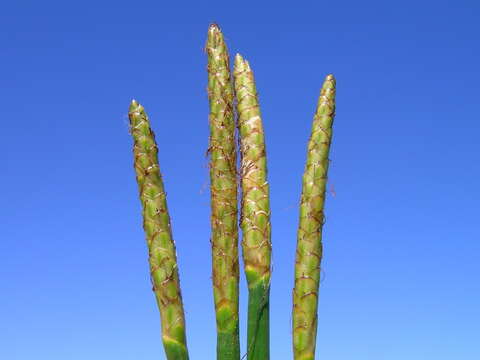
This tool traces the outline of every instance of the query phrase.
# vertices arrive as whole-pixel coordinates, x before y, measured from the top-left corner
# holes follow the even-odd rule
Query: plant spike
[[[332,135],[332,126],[335,110],[335,80],[333,75],[328,75],[323,83],[314,118],[311,135],[308,146],[307,160],[303,177],[302,193],[301,197],[299,226],[297,236],[297,244],[295,270],[295,284],[293,292],[293,348],[295,360],[314,360],[317,328],[318,306],[318,294],[320,278],[320,265],[322,257],[322,228],[324,220],[324,208],[325,194],[329,161],[328,157]]]
[[[241,219],[243,256],[249,292],[248,311],[247,346],[247,360],[269,360],[269,299],[271,272],[271,234],[269,192],[269,186],[267,181],[266,156],[264,134],[253,73],[247,61],[245,61],[238,53],[235,58],[234,70],[235,90],[237,99],[238,123],[240,138],[241,168],[242,202]]]
[[[212,274],[216,315],[217,335],[217,360],[240,360],[239,323],[239,271],[238,248],[238,229],[237,218],[238,214],[235,125],[233,109],[233,90],[230,72],[228,51],[222,34],[217,24],[212,24],[209,28],[206,49],[208,57],[208,91],[210,110],[209,120],[210,126],[210,137],[209,141],[211,194],[211,219],[212,235],[211,239],[212,253]]]
[[[164,188],[158,162],[158,151],[153,132],[150,127],[148,118],[142,106],[133,100],[129,108],[130,130],[134,140],[134,166],[139,189],[140,198],[143,209],[143,225],[146,235],[149,254],[150,272],[154,290],[161,317],[162,338],[166,355],[168,360],[189,360],[186,342],[184,313],[180,288],[175,246],[171,231],[170,218],[168,213]]]

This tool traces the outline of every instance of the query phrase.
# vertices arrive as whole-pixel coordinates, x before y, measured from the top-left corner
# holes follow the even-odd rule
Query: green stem
[[[217,24],[212,24],[209,28],[206,49],[208,57],[208,90],[210,110],[209,120],[210,126],[210,138],[209,143],[211,194],[212,262],[212,273],[217,330],[217,360],[240,360],[239,323],[239,288],[238,237],[238,228],[237,219],[238,213],[235,126],[233,107],[233,90],[230,72],[228,51],[222,34]]]
[[[266,154],[263,128],[253,73],[247,61],[246,62],[238,53],[235,58],[234,75],[240,138],[242,201],[241,219],[243,256],[249,291],[248,326],[247,339],[247,360],[269,360],[269,295],[271,272],[271,234],[269,188],[267,180]]]
[[[320,268],[322,256],[322,228],[324,220],[324,210],[325,194],[329,161],[328,157],[329,153],[332,135],[332,127],[335,109],[335,80],[333,75],[328,75],[324,82],[318,102],[308,146],[307,160],[303,177],[299,226],[297,234],[297,245],[295,269],[295,284],[293,294],[293,347],[295,360],[313,360],[315,356],[318,308],[318,294],[320,279]]]
[[[248,310],[248,336],[247,343],[248,359],[269,359],[269,315],[269,284],[265,284],[261,283],[249,289]]]
[[[148,118],[142,106],[133,100],[129,109],[130,129],[134,142],[134,165],[143,211],[143,226],[146,234],[149,256],[150,272],[154,291],[161,316],[162,338],[166,355],[168,360],[189,360],[185,332],[185,320],[179,280],[175,246],[172,236],[169,213],[167,207],[165,192],[158,161],[158,150],[153,132],[150,127]]]

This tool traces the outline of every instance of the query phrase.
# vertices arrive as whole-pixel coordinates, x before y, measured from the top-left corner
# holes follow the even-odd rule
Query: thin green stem
[[[162,338],[166,355],[168,360],[189,360],[185,332],[185,320],[178,273],[175,245],[172,235],[169,215],[167,207],[165,192],[158,161],[158,150],[153,132],[150,127],[149,120],[142,106],[133,100],[129,109],[130,129],[134,142],[133,152],[134,156],[134,165],[143,211],[143,226],[146,234],[149,256],[150,272],[154,291],[161,316]]]
[[[211,221],[212,235],[211,239],[212,253],[212,273],[217,330],[217,360],[239,360],[240,356],[239,329],[239,272],[238,249],[238,222],[236,152],[235,127],[233,108],[233,89],[230,72],[228,51],[222,34],[217,24],[212,24],[209,28],[206,49],[208,57],[208,90],[210,110],[209,120],[210,128],[209,152],[210,158],[211,208]]]
[[[245,61],[238,53],[235,58],[234,79],[237,102],[238,122],[240,137],[242,201],[241,219],[243,256],[249,292],[247,344],[247,360],[269,360],[269,296],[271,272],[271,234],[269,188],[267,180],[266,153],[263,127],[253,73],[247,61]]]
[[[320,268],[322,256],[322,228],[324,220],[324,210],[325,194],[329,161],[328,157],[329,153],[332,135],[332,127],[335,109],[335,80],[333,75],[328,75],[324,82],[318,102],[308,146],[307,159],[302,184],[302,189],[299,226],[297,234],[297,244],[295,270],[295,282],[293,294],[293,347],[295,360],[314,360],[316,344],[318,303],[318,294],[320,279]]]

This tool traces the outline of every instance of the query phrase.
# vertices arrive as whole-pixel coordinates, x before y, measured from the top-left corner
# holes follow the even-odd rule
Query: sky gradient
[[[480,130],[480,48],[479,3],[475,1],[355,1],[274,3],[254,1],[217,2],[104,1],[100,2],[13,1],[2,5],[0,16],[0,104],[2,111],[0,138],[3,147],[2,206],[0,210],[0,358],[9,360],[164,359],[158,313],[149,280],[146,247],[133,163],[127,113],[132,97],[145,106],[155,132],[177,248],[191,359],[215,359],[215,333],[209,236],[208,115],[206,55],[203,49],[209,23],[220,23],[232,56],[239,51],[250,63],[255,74],[266,135],[272,214],[273,273],[271,295],[271,360],[291,359],[291,298],[301,182],[311,124],[322,81],[329,72],[337,78],[337,115],[335,119],[324,232],[323,278],[320,294],[317,358],[332,360],[443,360],[480,358],[477,339],[480,332],[480,232],[478,227]],[[241,316],[242,354],[246,336],[246,288],[242,274]]]

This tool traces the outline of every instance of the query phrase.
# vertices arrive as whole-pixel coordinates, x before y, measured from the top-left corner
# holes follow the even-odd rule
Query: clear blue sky
[[[272,360],[291,359],[290,312],[299,195],[308,137],[320,86],[326,73],[337,75],[337,109],[329,186],[336,194],[327,196],[323,270],[319,312],[318,358],[332,360],[443,360],[480,358],[479,214],[480,62],[480,6],[477,1],[338,1],[278,3],[255,1],[212,1],[206,2],[118,1],[5,1],[0,14],[0,89],[2,162],[0,224],[0,359],[78,360],[95,359],[139,360],[164,359],[159,332],[159,318],[148,276],[147,255],[133,168],[127,112],[130,99],[135,98],[145,105],[156,132],[177,248],[187,320],[188,340],[192,359],[214,359],[215,329],[210,273],[208,169],[205,155],[208,139],[205,40],[209,22],[218,22],[226,36],[231,54],[242,52],[255,71],[265,125],[272,200],[274,271],[272,287]],[[242,293],[242,339],[244,344],[246,300]]]

